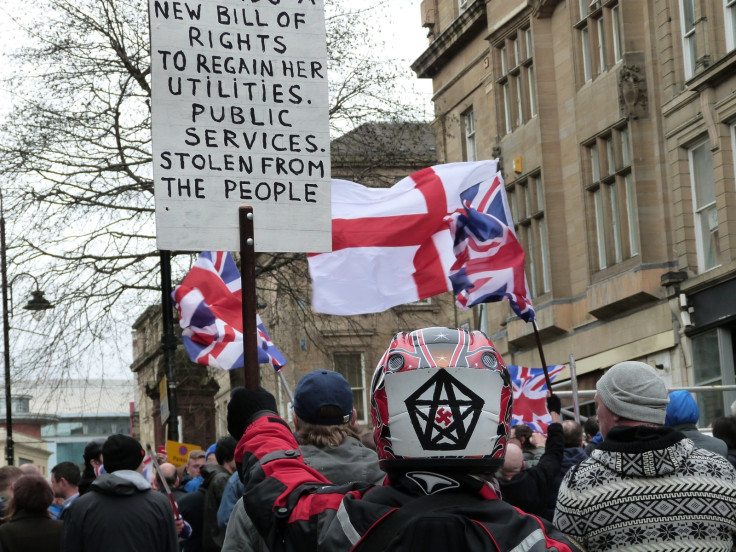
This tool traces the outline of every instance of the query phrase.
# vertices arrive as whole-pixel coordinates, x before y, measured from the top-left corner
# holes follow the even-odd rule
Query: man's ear
[[[354,407],[352,410],[351,419],[350,423],[353,425],[357,425],[357,411]]]

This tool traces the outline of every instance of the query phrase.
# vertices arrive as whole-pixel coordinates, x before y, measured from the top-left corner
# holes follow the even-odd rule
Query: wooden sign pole
[[[259,372],[257,342],[255,270],[255,248],[253,214],[253,208],[249,206],[240,206],[239,211],[240,245],[241,265],[241,281],[243,333],[244,371],[246,389],[257,391],[259,386]]]

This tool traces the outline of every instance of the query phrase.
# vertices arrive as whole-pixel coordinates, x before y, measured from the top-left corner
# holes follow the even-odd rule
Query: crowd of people
[[[552,422],[543,437],[523,425],[511,425],[513,394],[505,364],[485,334],[444,328],[430,328],[397,335],[379,363],[371,386],[372,434],[361,430],[356,420],[352,390],[344,377],[334,371],[316,370],[302,378],[294,391],[292,426],[278,415],[274,397],[265,390],[233,389],[228,406],[228,433],[205,450],[191,450],[185,466],[169,464],[164,447],[159,447],[153,471],[139,442],[128,435],[113,435],[86,445],[81,466],[65,461],[53,467],[47,480],[33,464],[0,467],[0,548],[1,552],[112,551],[191,552],[309,550],[341,551],[462,549],[467,550],[591,551],[636,550],[733,550],[736,530],[736,416],[723,416],[712,423],[712,438],[698,430],[699,408],[688,391],[668,392],[654,369],[640,362],[622,362],[609,369],[596,384],[597,421],[591,417],[582,424],[561,417],[561,401],[551,393],[546,402]]]

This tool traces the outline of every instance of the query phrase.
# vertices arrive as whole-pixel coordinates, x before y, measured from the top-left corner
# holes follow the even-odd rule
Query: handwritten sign
[[[245,0],[191,1],[149,0],[151,27],[152,78],[153,168],[158,248],[168,250],[239,250],[238,206],[251,205],[254,211],[255,250],[320,252],[331,250],[331,225],[327,61],[323,0]]]

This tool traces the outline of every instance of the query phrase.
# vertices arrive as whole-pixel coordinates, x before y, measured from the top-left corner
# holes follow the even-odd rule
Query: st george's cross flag
[[[465,310],[478,303],[508,299],[517,314],[529,322],[534,316],[524,272],[524,252],[517,240],[496,160],[478,162],[444,164],[418,171],[389,188],[370,188],[349,181],[332,180],[332,212],[333,252],[308,256],[313,288],[312,307],[320,313],[346,315],[380,312],[394,306],[428,298],[450,290],[455,292],[459,306]]]
[[[512,420],[510,425],[524,424],[530,427],[535,431],[546,435],[548,426],[552,421],[546,405],[547,387],[543,368],[530,368],[521,366],[509,365],[508,369],[512,380],[513,394]],[[549,377],[551,382],[567,365],[553,365],[547,367]]]
[[[172,293],[179,314],[183,343],[191,360],[200,364],[228,370],[243,367],[243,336],[241,278],[235,262],[229,252],[204,251],[199,257],[183,281]],[[285,358],[270,340],[259,314],[256,313],[258,339],[258,363],[271,363],[276,371],[286,364]]]

